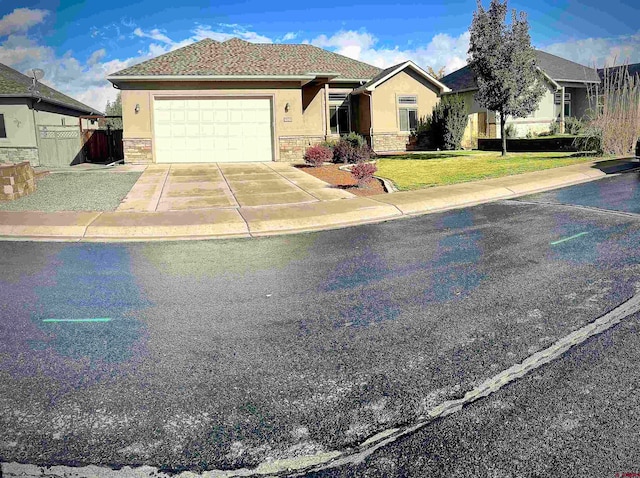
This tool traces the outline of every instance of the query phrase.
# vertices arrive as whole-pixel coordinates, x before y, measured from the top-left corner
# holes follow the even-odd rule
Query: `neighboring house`
[[[517,137],[525,137],[529,132],[538,134],[549,130],[553,122],[559,122],[560,132],[564,131],[565,117],[583,118],[589,110],[589,96],[601,82],[596,70],[536,49],[536,62],[544,77],[547,88],[539,104],[538,109],[526,118],[507,117],[506,125],[513,125]],[[441,81],[450,88],[452,93],[458,93],[463,96],[469,111],[469,122],[463,141],[463,147],[475,147],[478,138],[500,138],[499,120],[494,112],[481,107],[474,98],[477,89],[476,78],[468,65],[444,77]]]
[[[57,166],[77,161],[81,150],[79,123],[78,117],[84,115],[101,114],[96,110],[39,82],[34,92],[33,79],[3,64],[0,64],[0,161],[18,162],[28,160],[34,165]]]
[[[129,162],[202,162],[287,161],[300,160],[308,147],[353,131],[363,134],[376,151],[394,151],[406,149],[411,129],[415,128],[419,117],[430,114],[440,95],[448,90],[446,86],[409,61],[384,70],[307,44],[253,44],[234,38],[223,42],[206,39],[112,74],[108,78],[122,93],[125,160]]]

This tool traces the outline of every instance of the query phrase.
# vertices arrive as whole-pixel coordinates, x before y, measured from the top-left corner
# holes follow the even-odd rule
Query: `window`
[[[398,99],[398,104],[405,105],[417,105],[417,97],[415,96],[399,96]]]
[[[417,109],[413,108],[399,108],[399,116],[400,130],[404,132],[415,131],[417,127],[418,119],[418,114]]]
[[[415,131],[417,127],[418,120],[417,99],[417,95],[402,95],[397,97],[400,131],[404,132]]]
[[[346,101],[348,96],[348,93],[331,93],[330,91],[329,96],[329,101],[333,103],[335,102],[340,103],[342,103]]]
[[[332,134],[346,134],[350,132],[349,110],[348,106],[344,106],[330,105],[330,130]]]
[[[337,91],[329,91],[328,95],[330,119],[330,133],[342,135],[347,134],[351,131],[350,118],[351,113],[350,108],[349,95],[349,91]]]
[[[6,130],[5,125],[4,114],[0,114],[0,138],[7,138]]]
[[[564,113],[565,117],[567,117],[571,116],[571,93],[565,93],[564,98]]]

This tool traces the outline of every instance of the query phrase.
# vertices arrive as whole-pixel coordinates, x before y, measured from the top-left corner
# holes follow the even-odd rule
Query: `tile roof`
[[[352,79],[370,79],[382,70],[374,66],[307,44],[255,44],[234,38],[223,42],[217,42],[211,39],[205,39],[122,70],[110,75],[110,79],[115,79],[119,76],[203,76],[207,75],[218,76],[234,75],[241,76],[278,75],[297,76],[313,73],[338,73],[339,77]]]
[[[24,97],[31,96],[31,92],[29,88],[32,84],[32,79],[16,70],[0,63],[0,96],[19,97]],[[49,101],[86,114],[95,113],[99,113],[99,111],[49,87],[41,82],[39,82],[38,87],[39,93],[43,101]]]
[[[576,63],[540,50],[536,50],[536,62],[540,69],[555,81],[565,80],[583,82],[599,82],[600,79],[595,69]],[[476,89],[477,85],[471,68],[468,65],[443,77],[441,81],[449,87],[453,92],[463,90]]]

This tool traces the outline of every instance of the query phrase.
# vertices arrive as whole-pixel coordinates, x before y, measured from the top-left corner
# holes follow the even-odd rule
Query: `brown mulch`
[[[386,193],[382,183],[379,179],[374,178],[362,188],[358,188],[357,182],[348,171],[339,170],[340,164],[326,164],[318,168],[307,165],[298,165],[296,167],[305,172],[334,186],[334,187],[347,190],[349,192],[359,196],[368,196]]]

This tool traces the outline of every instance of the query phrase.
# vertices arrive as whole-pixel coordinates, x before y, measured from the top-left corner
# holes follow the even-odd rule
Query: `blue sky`
[[[422,66],[444,67],[448,73],[464,65],[468,46],[468,28],[476,5],[475,0],[402,0],[388,1],[316,2],[317,7],[308,9],[308,2],[250,0],[240,1],[112,1],[107,2],[51,0],[17,2],[2,0],[0,4],[0,61],[22,71],[32,67],[40,67],[46,70],[45,83],[100,109],[116,93],[103,78],[111,72],[206,37],[223,40],[233,36],[256,42],[307,42],[382,67],[410,58]],[[585,64],[599,66],[615,58],[640,63],[640,8],[638,0],[582,0],[556,0],[524,1],[509,1],[509,7],[527,12],[534,46]]]

